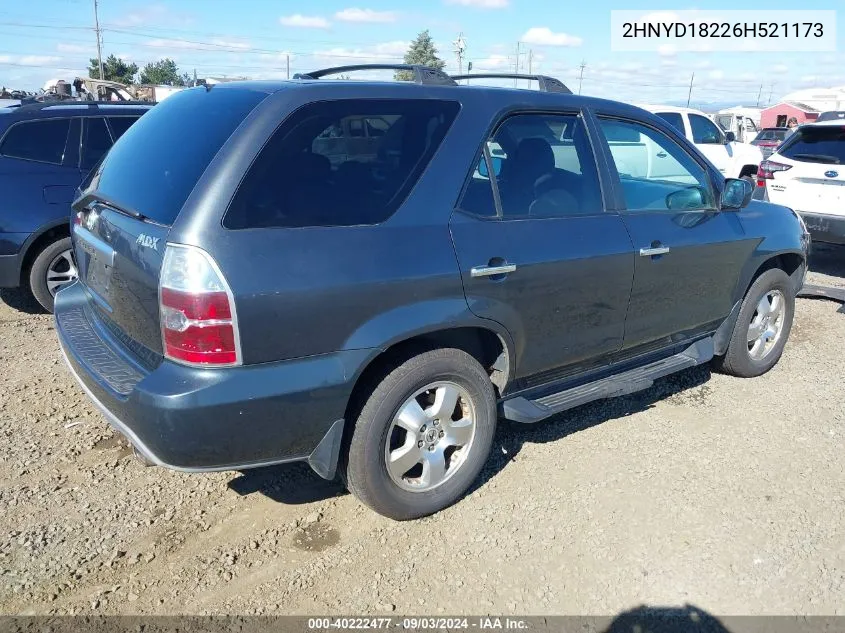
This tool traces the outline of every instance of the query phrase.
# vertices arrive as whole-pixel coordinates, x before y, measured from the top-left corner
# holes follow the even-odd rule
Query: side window
[[[367,100],[317,101],[298,110],[279,127],[261,151],[244,178],[223,221],[224,226],[231,229],[270,227],[342,226],[376,224],[389,218],[404,201],[434,155],[461,107],[457,102],[422,99],[408,100]],[[364,130],[364,120],[383,120],[386,126],[381,135],[373,138],[334,136],[336,130]]]
[[[745,118],[745,129],[751,132],[757,132],[758,130],[753,120],[749,118]]]
[[[80,168],[84,170],[88,170],[92,168],[112,146],[112,142],[110,134],[106,126],[105,119],[99,117],[85,118],[85,129],[83,137],[82,154],[80,162]]]
[[[722,134],[718,127],[711,121],[705,117],[695,114],[689,114],[690,124],[694,143],[699,144],[723,144],[723,139]]]
[[[139,117],[131,116],[116,116],[107,118],[110,129],[115,142],[126,132],[133,123],[137,121]]]
[[[563,217],[601,213],[603,209],[598,174],[591,146],[583,123],[577,115],[524,114],[510,117],[500,125],[488,143],[494,169],[492,176],[498,189],[503,219],[532,217],[541,218]],[[492,203],[490,176],[486,164],[483,160],[475,169],[460,204],[462,209],[481,215],[491,215]]]
[[[707,210],[715,208],[715,198],[707,171],[680,146],[662,132],[635,122],[611,119],[600,119],[600,125],[607,141],[619,176],[628,210],[669,210],[674,211]]]
[[[61,164],[66,145],[70,124],[70,119],[46,119],[42,120],[26,122],[15,125],[9,129],[0,147],[0,154],[9,157],[46,163]]]
[[[684,128],[683,118],[681,114],[676,112],[664,112],[656,114],[662,118],[678,130],[681,134],[685,136],[686,132]]]

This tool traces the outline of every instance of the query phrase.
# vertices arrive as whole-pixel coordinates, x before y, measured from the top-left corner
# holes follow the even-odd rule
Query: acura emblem
[[[834,178],[838,176],[839,175],[837,171],[829,170],[831,171],[827,171],[824,173],[825,177],[830,178]]]

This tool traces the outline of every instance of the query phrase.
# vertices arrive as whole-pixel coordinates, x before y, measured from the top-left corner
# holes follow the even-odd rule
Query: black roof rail
[[[414,83],[426,85],[448,85],[453,86],[458,85],[451,77],[441,70],[431,67],[415,64],[360,64],[335,67],[318,70],[305,73],[298,73],[294,75],[293,79],[318,79],[326,75],[369,70],[393,70],[408,71],[412,73]]]
[[[155,106],[156,102],[134,100],[120,101],[103,101],[81,100],[56,100],[54,101],[22,101],[14,106],[6,106],[28,111],[50,108],[79,107],[81,106],[96,109],[100,107],[129,106]]]
[[[515,79],[534,80],[538,82],[540,91],[567,94],[574,94],[567,86],[557,79],[549,76],[533,74],[503,73],[474,73],[470,74],[452,75],[451,78],[456,81],[467,79],[474,79],[478,78],[485,79],[489,79],[493,78],[500,79]]]

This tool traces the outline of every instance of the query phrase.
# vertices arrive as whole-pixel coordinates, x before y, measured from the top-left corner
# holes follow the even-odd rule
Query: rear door
[[[746,237],[736,212],[721,213],[716,208],[716,193],[710,179],[710,171],[678,143],[662,131],[637,121],[601,115],[599,125],[607,141],[615,172],[626,209],[622,214],[637,253],[634,283],[625,330],[625,349],[673,344],[709,331],[730,313],[739,273],[755,243]],[[684,174],[673,177],[645,175],[646,167],[635,167],[627,172],[617,166],[624,161],[630,164],[638,158],[621,150],[614,138],[640,139],[643,145],[654,144],[667,154]],[[641,151],[638,159],[646,163],[649,153]]]
[[[772,202],[790,207],[796,210],[827,215],[845,215],[845,125],[825,125],[803,126],[784,142],[770,160],[788,166],[787,170],[774,172],[772,180],[766,181],[769,198]]]
[[[596,162],[584,119],[575,112],[555,114],[525,113],[506,118],[485,145],[485,156],[471,174],[458,208],[449,223],[469,307],[477,315],[501,323],[514,337],[517,351],[515,374],[520,379],[618,351],[623,343],[625,315],[632,282],[634,259],[630,238],[619,215],[605,210]]]
[[[0,232],[17,233],[29,233],[62,220],[69,221],[69,207],[80,178],[77,165],[80,131],[76,120],[65,118],[45,118],[15,123],[10,126],[0,140],[0,182],[4,183],[0,205]]]

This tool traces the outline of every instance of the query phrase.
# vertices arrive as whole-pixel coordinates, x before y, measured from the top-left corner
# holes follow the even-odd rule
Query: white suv
[[[818,241],[845,245],[845,122],[839,119],[800,126],[796,129],[760,167],[758,174],[758,187],[764,188],[762,198],[792,208],[802,216],[813,238]]]
[[[752,182],[763,157],[761,150],[755,146],[736,142],[733,133],[726,133],[701,111],[689,108],[655,105],[640,105],[638,106],[658,115],[676,128],[700,150],[726,178],[743,178]]]

